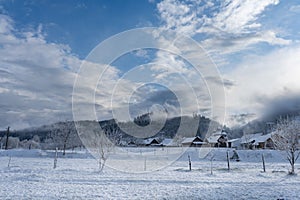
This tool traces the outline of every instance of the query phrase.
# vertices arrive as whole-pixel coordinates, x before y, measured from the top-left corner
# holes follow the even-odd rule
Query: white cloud
[[[200,23],[203,22],[203,19],[197,17],[197,13],[194,11],[193,6],[192,4],[187,4],[184,2],[179,1],[175,0],[165,0],[157,4],[157,7],[160,14],[161,20],[164,22],[167,29],[172,29],[177,31],[183,34],[194,34]]]
[[[181,34],[192,36],[192,37],[200,33],[202,34],[206,34],[208,38],[203,41],[201,41],[203,46],[212,53],[225,54],[229,54],[250,48],[252,45],[263,42],[273,45],[287,45],[291,41],[281,38],[277,30],[265,29],[259,20],[266,9],[270,6],[274,6],[278,4],[280,0],[263,0],[259,1],[245,0],[232,0],[212,2],[191,1],[166,0],[159,3],[157,6],[161,19],[166,29],[172,29]],[[226,46],[226,50],[224,52],[224,46]]]
[[[63,120],[72,120],[72,109],[71,104],[74,79],[78,76],[77,71],[82,63],[88,69],[82,78],[75,97],[77,102],[83,111],[79,119],[92,119],[95,110],[97,116],[101,119],[112,117],[112,107],[123,111],[128,105],[128,100],[136,88],[146,80],[142,78],[142,83],[128,77],[120,81],[120,72],[116,67],[84,61],[84,62],[72,54],[70,47],[66,45],[47,42],[42,32],[42,25],[35,30],[24,32],[17,30],[14,26],[13,20],[3,14],[1,18],[0,49],[1,56],[0,61],[1,68],[0,69],[0,93],[1,101],[0,128],[9,125],[13,128],[21,128],[40,125]],[[172,90],[177,91],[183,96],[190,96],[182,82],[182,78],[175,77],[171,74],[181,72],[182,74],[191,76],[191,72],[176,58],[163,60],[162,57],[169,57],[164,54],[159,54],[162,62],[171,66],[176,65],[175,71],[170,68],[166,69],[166,74],[168,83],[163,83],[172,85]],[[181,103],[187,113],[190,114],[196,110],[195,105],[191,99],[187,99]],[[176,112],[173,105],[166,103],[167,108]],[[138,51],[138,56],[147,56],[145,51]],[[105,72],[100,79],[100,72]],[[145,99],[145,96],[141,96],[140,99]],[[111,103],[113,97],[113,106]],[[96,95],[94,100],[94,92]]]
[[[13,29],[14,31],[13,24],[13,20],[9,17],[5,15],[1,14],[0,15],[0,43],[3,44],[8,44],[16,42],[16,39],[14,35],[12,35]]]
[[[0,33],[2,34],[6,34],[10,33],[13,29],[12,25],[12,21],[11,18],[8,17],[8,16],[0,14]]]
[[[138,49],[140,50],[137,50],[134,52],[136,56],[145,58],[149,58],[147,50],[142,49]]]
[[[157,57],[154,62],[157,63],[157,64],[151,67],[151,70],[159,73],[156,75],[156,79],[161,80],[173,74],[180,74],[188,77],[195,73],[192,69],[191,71],[190,69],[184,61],[177,56],[168,52],[160,51],[157,52]]]
[[[49,43],[44,37],[41,25],[35,30],[24,32],[20,31],[14,27],[14,21],[9,17],[5,15],[0,15],[0,86],[0,96],[1,100],[0,109],[0,127],[4,128],[9,125],[14,129],[24,128],[34,126],[65,120],[72,120],[72,99],[73,85],[76,78],[81,75],[77,73],[82,63],[88,69],[78,86],[76,96],[73,97],[83,110],[87,109],[82,114],[81,119],[93,119],[94,109],[87,110],[95,107],[100,120],[112,117],[111,112],[111,99],[115,86],[120,78],[120,72],[116,67],[80,60],[77,56],[73,55],[69,46],[63,44]],[[123,80],[119,85],[119,89],[114,97],[115,101],[114,107],[121,107],[126,105],[121,101],[123,97],[129,94],[135,83],[129,80]],[[100,80],[100,72],[105,72]],[[94,100],[94,94],[96,94],[96,98]]]
[[[250,56],[241,63],[239,64],[239,68],[225,75],[225,76],[234,79],[236,86],[227,91],[227,108],[234,113],[243,112],[250,113],[254,111],[258,112],[263,110],[269,100],[282,95],[283,94],[287,95],[300,93],[299,77],[300,71],[299,65],[300,61],[300,48],[299,43],[290,47],[287,47],[276,50],[266,55],[256,56]],[[258,114],[262,115],[265,113],[260,113]]]
[[[69,47],[65,45],[52,43],[48,43],[43,36],[41,26],[36,31],[26,32],[21,32],[14,27],[14,21],[9,17],[5,15],[0,15],[0,74],[0,82],[1,86],[0,93],[1,103],[0,107],[1,111],[0,118],[0,127],[10,126],[15,129],[38,125],[67,119],[71,119],[71,99],[73,82],[78,68],[81,62],[76,56],[72,55]]]
[[[252,48],[254,48],[255,44],[260,43],[267,43],[273,45],[283,46],[291,44],[292,41],[290,40],[283,39],[277,36],[275,31],[270,30],[268,31],[264,31],[257,33],[253,34],[249,34],[240,36],[236,36],[235,38],[231,38],[230,40],[226,40],[223,38],[210,38],[203,41],[200,43],[212,54],[218,54],[218,55],[235,53],[238,52]]]
[[[256,22],[259,16],[267,7],[271,5],[275,5],[279,3],[279,0],[263,0],[259,1],[247,0],[228,0],[226,1],[222,1],[220,11],[212,18],[208,18],[207,21],[210,26],[214,27],[218,30],[227,33],[237,34],[250,32],[255,29],[261,26],[260,22]]]
[[[300,5],[295,5],[291,6],[289,10],[296,13],[300,12]]]
[[[271,10],[277,6],[284,6],[279,4],[279,0],[263,0],[259,1],[245,0],[247,1],[239,0],[213,1],[208,4],[202,1],[187,1],[165,0],[157,5],[164,28],[174,30],[179,33],[188,35],[197,39],[209,53],[218,64],[229,66],[230,71],[223,70],[225,80],[230,80],[230,85],[226,88],[227,98],[227,108],[228,114],[234,114],[260,112],[267,102],[260,100],[265,98],[269,100],[283,93],[283,91],[289,91],[294,94],[300,91],[297,75],[295,75],[300,73],[297,63],[299,63],[300,52],[298,47],[294,40],[290,39],[289,34],[279,28],[271,24],[264,24],[277,19],[268,19],[276,15]],[[297,6],[290,7],[290,11],[297,12]],[[276,25],[281,24],[278,21]]]

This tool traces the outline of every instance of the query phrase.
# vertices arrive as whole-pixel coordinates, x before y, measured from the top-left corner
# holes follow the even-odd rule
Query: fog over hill
[[[36,134],[40,139],[41,143],[47,143],[44,148],[54,148],[55,144],[63,145],[62,142],[68,133],[68,148],[72,148],[74,146],[78,146],[82,145],[77,133],[76,127],[82,127],[85,129],[93,129],[97,131],[103,130],[105,134],[117,144],[121,144],[121,141],[126,142],[141,140],[148,137],[147,135],[139,137],[133,137],[139,134],[136,127],[144,128],[150,123],[154,130],[161,125],[159,120],[151,121],[149,117],[150,114],[146,114],[135,118],[134,121],[122,122],[117,122],[113,119],[96,122],[97,121],[80,121],[76,123],[72,121],[58,122],[53,124],[40,126],[40,127],[31,128],[20,130],[11,131],[10,136],[19,137],[21,141],[32,139]],[[192,117],[188,116],[183,116],[181,117],[176,117],[168,119],[166,121],[162,126],[152,137],[164,138],[185,137],[199,136],[204,138],[211,125],[211,130],[214,130],[223,128],[229,131],[229,129],[220,125],[220,124],[203,116],[196,116]],[[6,131],[0,131],[1,138],[5,135]],[[196,130],[195,132],[190,130]]]

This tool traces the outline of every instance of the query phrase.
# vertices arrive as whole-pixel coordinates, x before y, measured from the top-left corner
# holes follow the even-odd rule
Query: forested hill
[[[46,148],[51,148],[60,144],[62,145],[64,139],[67,137],[69,145],[68,144],[69,148],[82,145],[77,133],[74,121],[66,121],[64,122],[60,122],[35,128],[30,128],[22,130],[12,131],[10,132],[10,136],[19,137],[20,141],[25,140],[31,140],[34,136],[38,136],[41,143],[45,144]],[[207,118],[203,116],[196,116],[192,117],[186,116],[181,117],[177,117],[171,118],[166,120],[162,127],[154,136],[162,138],[173,138],[178,132],[179,126],[185,126],[181,130],[181,134],[185,136],[193,136],[198,135],[204,138],[210,124],[215,127],[222,127],[218,123]],[[133,122],[123,122],[117,123],[114,119],[97,122],[93,121],[84,121],[76,122],[78,126],[84,125],[85,128],[91,127],[99,124],[106,135],[114,139],[115,143],[128,142],[137,139],[133,137],[136,125],[143,127],[149,124],[149,114],[146,114],[135,118]],[[199,123],[196,134],[193,130],[192,125],[196,125],[194,124]],[[0,131],[0,137],[4,137],[7,131]],[[159,120],[157,121],[152,121],[151,124],[160,124]],[[120,127],[126,127],[129,132],[123,130],[125,129],[120,129]]]

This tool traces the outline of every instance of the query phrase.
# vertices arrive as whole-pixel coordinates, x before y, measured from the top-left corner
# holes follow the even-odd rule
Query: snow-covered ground
[[[270,150],[252,150],[238,151],[241,162],[230,161],[231,170],[227,171],[226,149],[214,149],[213,173],[210,172],[211,163],[209,159],[212,154],[201,157],[200,149],[192,148],[184,152],[182,156],[172,164],[159,170],[145,173],[135,173],[121,172],[105,166],[103,172],[99,173],[97,160],[93,159],[86,151],[68,152],[64,158],[60,153],[58,160],[57,168],[53,170],[54,152],[37,150],[0,150],[0,199],[300,199],[300,176],[294,176],[286,175],[290,165],[284,160],[284,153]],[[261,154],[264,153],[266,162],[266,173],[262,172]],[[192,161],[192,171],[188,171],[188,154]],[[146,163],[146,170],[151,168],[151,162]],[[300,173],[300,166],[298,162],[295,169]]]

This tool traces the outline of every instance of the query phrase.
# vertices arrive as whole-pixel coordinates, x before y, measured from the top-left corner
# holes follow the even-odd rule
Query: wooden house
[[[212,147],[227,147],[227,133],[224,131],[219,131],[221,132],[216,132],[212,134],[208,137],[207,137],[205,141]]]
[[[193,147],[200,147],[205,144],[208,144],[202,140],[199,136],[195,136],[197,137],[189,137],[184,139],[181,144],[183,145],[181,146],[190,147],[188,146]]]
[[[161,144],[158,138],[150,138],[145,140],[144,139],[143,145],[146,146],[161,146]]]

